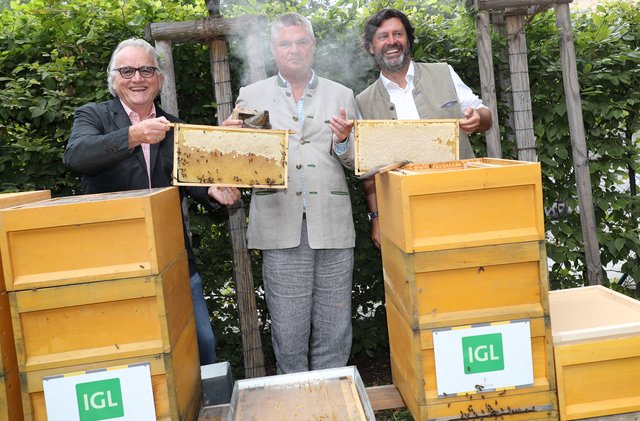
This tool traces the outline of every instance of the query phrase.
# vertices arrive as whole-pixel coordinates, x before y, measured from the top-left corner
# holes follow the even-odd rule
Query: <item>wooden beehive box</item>
[[[640,302],[602,286],[592,286],[550,291],[551,318],[561,420],[571,420],[627,413],[640,410]],[[630,414],[629,419],[635,419]]]
[[[544,236],[540,166],[534,163],[489,159],[475,159],[431,164],[416,164],[376,176],[381,233],[386,302],[393,380],[415,419],[468,419],[485,417],[515,420],[557,419],[558,410],[549,313],[547,264]],[[481,361],[484,354],[472,354],[490,346],[482,344],[475,348],[467,344],[486,340],[494,340],[496,367],[478,369],[465,359]]]
[[[391,241],[407,253],[543,240],[545,235],[540,163],[498,159],[480,158],[431,164],[416,164],[376,176],[376,183],[380,228]]]
[[[268,130],[180,124],[174,124],[174,171],[173,176],[175,185],[211,185],[244,187],[287,188],[287,178],[288,130]]]
[[[1,259],[0,260],[0,419],[13,420],[19,420],[23,417],[20,395],[20,388],[14,340],[8,296],[6,292]],[[0,194],[0,210],[28,203],[51,199],[50,190]]]
[[[199,404],[199,359],[191,299],[187,255],[185,249],[159,274],[132,278],[116,279],[10,292],[11,307],[26,419],[44,420],[44,399],[42,393],[42,377],[93,369],[126,365],[141,361],[151,361],[156,409],[160,419],[181,420]]]
[[[432,163],[444,161],[451,161],[459,159],[459,128],[457,119],[435,119],[431,120],[356,120],[354,128],[355,142],[354,146],[355,162],[354,168],[356,176],[378,167],[398,162],[409,161],[415,163]]]
[[[405,253],[386,237],[383,231],[382,250],[385,284],[385,294],[393,380],[415,419],[441,419],[462,414],[471,418],[482,411],[514,420],[535,419],[557,419],[556,391],[549,317],[546,257],[543,242],[536,242],[454,249],[434,252]],[[448,329],[455,330],[463,327],[505,323],[526,319],[530,324],[530,348],[533,383],[516,387],[493,388],[479,379],[468,391],[452,393],[438,389],[437,364],[433,337],[435,332]],[[474,390],[477,383],[479,390]]]
[[[292,420],[329,420],[352,421],[374,421],[375,417],[364,386],[356,367],[346,367],[241,380],[236,382],[231,399],[228,420],[251,420],[278,421],[287,419]]]
[[[96,370],[133,364],[150,363],[151,379],[153,391],[155,412],[157,420],[168,421],[180,420],[189,421],[195,421],[200,409],[202,394],[200,375],[200,369],[194,320],[191,321],[185,328],[172,351],[163,353],[159,352],[155,354],[124,358],[42,370],[25,372],[20,374],[23,391],[22,397],[25,410],[25,420],[46,421],[47,417],[45,398],[43,390],[43,378],[60,375],[81,371]]]
[[[20,206],[0,211],[0,246],[6,290],[14,291],[119,278],[151,275],[158,274],[184,250],[182,216],[177,186],[165,188],[58,198]]]

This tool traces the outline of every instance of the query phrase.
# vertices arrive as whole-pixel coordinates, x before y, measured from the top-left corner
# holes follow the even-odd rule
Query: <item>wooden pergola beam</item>
[[[150,40],[159,41],[186,42],[193,42],[206,43],[214,39],[231,35],[240,35],[245,34],[256,28],[261,28],[265,27],[267,21],[265,16],[252,15],[246,15],[241,17],[231,18],[207,18],[198,20],[179,22],[160,22],[148,24],[145,28],[145,37]]]
[[[478,10],[498,10],[510,8],[525,8],[539,6],[547,6],[551,5],[572,3],[574,0],[467,0],[467,7],[472,7]]]

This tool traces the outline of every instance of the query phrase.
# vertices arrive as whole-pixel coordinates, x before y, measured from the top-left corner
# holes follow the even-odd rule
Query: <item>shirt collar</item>
[[[306,89],[313,89],[317,86],[318,82],[318,78],[314,70],[312,68],[312,74],[311,78],[306,87]],[[284,79],[284,78],[280,72],[278,72],[277,82],[278,86],[283,87],[288,87],[290,86],[288,81]]]
[[[406,74],[405,79],[407,83],[407,87],[412,87],[415,74],[415,67],[413,61],[411,61]],[[380,80],[382,81],[383,85],[388,92],[391,88],[401,89],[397,83],[391,80],[384,76],[382,72],[380,74]]]
[[[140,121],[151,118],[155,118],[156,114],[155,104],[152,104],[151,110],[149,115],[145,117],[139,116],[140,117]],[[130,118],[131,114],[132,113],[134,113],[139,114],[130,108],[120,99],[119,99],[126,113]]]

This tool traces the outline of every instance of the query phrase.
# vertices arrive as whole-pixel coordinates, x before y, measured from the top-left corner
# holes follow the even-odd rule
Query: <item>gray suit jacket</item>
[[[289,135],[288,166],[288,189],[253,189],[248,230],[248,247],[258,249],[279,249],[299,246],[304,211],[306,215],[310,248],[316,249],[349,248],[355,246],[355,235],[350,198],[344,168],[353,168],[353,138],[348,139],[350,147],[341,157],[332,152],[332,132],[328,123],[332,115],[339,115],[340,106],[345,108],[348,120],[356,118],[357,109],[353,92],[340,84],[315,76],[304,94],[304,121],[299,118],[290,87],[286,86],[278,75],[241,88],[236,104],[242,107],[260,111],[268,110],[273,129],[287,129],[296,132]]]

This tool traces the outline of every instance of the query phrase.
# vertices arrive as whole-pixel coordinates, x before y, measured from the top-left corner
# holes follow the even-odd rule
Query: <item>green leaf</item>
[[[38,117],[44,114],[47,111],[43,108],[37,107],[30,107],[29,109],[31,112],[31,117],[34,118]]]

